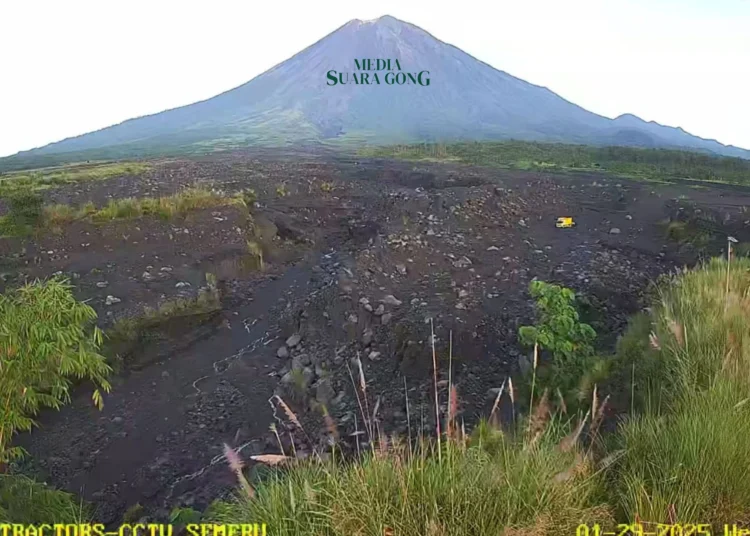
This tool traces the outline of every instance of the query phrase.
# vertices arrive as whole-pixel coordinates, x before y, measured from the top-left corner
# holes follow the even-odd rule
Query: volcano
[[[679,128],[666,127],[628,114],[612,119],[594,114],[543,87],[536,86],[497,69],[436,38],[420,28],[388,15],[372,21],[352,20],[298,54],[240,86],[204,101],[139,118],[23,153],[29,156],[82,151],[92,154],[120,149],[131,154],[154,147],[188,147],[207,148],[304,143],[326,141],[387,143],[391,142],[514,139],[584,144],[679,148],[749,158],[749,151],[694,136]]]

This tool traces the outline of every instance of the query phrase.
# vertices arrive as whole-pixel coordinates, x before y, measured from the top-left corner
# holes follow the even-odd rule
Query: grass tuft
[[[551,423],[539,439],[536,448],[531,448],[486,425],[480,426],[466,449],[446,448],[441,457],[437,456],[435,443],[423,441],[411,456],[406,448],[391,445],[387,452],[367,452],[356,464],[340,460],[321,462],[316,459],[295,463],[292,469],[280,469],[256,491],[255,498],[215,504],[211,512],[212,521],[239,523],[262,519],[280,535],[308,533],[341,535],[364,534],[428,534],[436,529],[438,534],[501,534],[504,529],[514,529],[523,534],[572,534],[580,523],[604,522],[610,517],[606,507],[593,505],[601,480],[590,466],[581,462],[581,452],[565,453],[555,448],[563,427],[558,423]],[[569,471],[571,476],[563,482],[555,476]]]
[[[55,490],[43,484],[21,475],[0,474],[0,522],[10,522],[29,525],[47,523],[84,523],[90,521],[88,507],[73,495],[65,492]]]
[[[21,190],[39,191],[63,185],[94,180],[104,180],[120,176],[131,175],[141,175],[150,169],[152,165],[141,162],[113,162],[115,163],[77,164],[9,173],[0,175],[0,197]]]
[[[116,200],[111,200],[105,207],[90,214],[93,221],[100,222],[121,219],[132,219],[144,216],[156,216],[167,220],[184,215],[192,211],[223,206],[240,204],[241,200],[236,197],[230,197],[218,191],[195,187],[186,189],[171,196],[156,198],[127,198]]]

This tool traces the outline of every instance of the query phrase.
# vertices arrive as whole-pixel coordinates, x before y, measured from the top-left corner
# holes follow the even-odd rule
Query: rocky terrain
[[[186,160],[157,160],[146,174],[65,186],[45,193],[50,202],[105,205],[109,198],[167,195],[198,183],[230,192],[254,188],[258,203],[251,209],[253,224],[264,236],[265,256],[262,268],[248,267],[247,222],[237,207],[202,210],[173,221],[145,218],[97,224],[81,221],[33,239],[0,239],[3,285],[59,273],[69,275],[79,296],[95,308],[105,331],[118,318],[136,315],[171,298],[195,296],[211,272],[220,282],[222,311],[205,323],[179,325],[172,344],[145,348],[116,376],[102,412],[91,407],[87,388],[63,411],[40,415],[40,427],[19,441],[32,456],[23,469],[94,502],[101,522],[115,523],[125,510],[138,502],[148,516],[164,517],[172,506],[202,507],[233,488],[234,481],[222,458],[225,441],[247,455],[295,449],[300,456],[324,449],[331,431],[323,416],[325,406],[340,434],[350,446],[365,439],[353,383],[360,383],[360,362],[367,387],[369,410],[381,431],[403,435],[434,431],[432,399],[432,332],[435,336],[441,389],[447,389],[449,355],[460,399],[461,418],[469,424],[485,413],[503,379],[526,365],[528,349],[518,346],[517,329],[535,318],[527,284],[535,277],[574,288],[589,304],[583,314],[599,334],[600,349],[609,350],[631,314],[641,307],[641,295],[657,276],[698,259],[694,249],[666,239],[664,221],[686,214],[710,213],[718,230],[729,229],[740,241],[747,238],[744,208],[750,198],[743,190],[652,184],[591,175],[559,175],[441,164],[423,164],[311,154],[245,153]],[[301,421],[305,433],[294,429],[274,395],[279,395]],[[557,216],[573,216],[578,224],[574,229],[555,229]],[[275,422],[279,437],[268,429]]]

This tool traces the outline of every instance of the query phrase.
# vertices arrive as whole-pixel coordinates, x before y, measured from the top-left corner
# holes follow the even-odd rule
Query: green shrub
[[[54,489],[21,475],[0,474],[0,522],[7,522],[27,524],[76,523],[84,523],[89,521],[89,511],[86,505],[71,494]]]
[[[522,343],[528,346],[538,344],[541,348],[549,350],[556,361],[563,363],[573,361],[580,357],[593,354],[594,350],[592,344],[597,335],[590,325],[580,322],[579,314],[575,306],[575,293],[570,289],[536,280],[530,283],[530,293],[535,300],[539,319],[536,326],[522,326],[519,330],[519,337]]]
[[[594,329],[589,325],[580,321],[580,317],[575,305],[575,293],[570,289],[541,281],[535,280],[530,283],[530,293],[535,300],[538,319],[535,326],[521,326],[518,332],[520,343],[531,348],[537,345],[540,349],[549,351],[552,361],[538,370],[538,378],[540,386],[556,391],[560,390],[569,402],[581,400],[588,395],[586,385],[593,383],[589,376],[592,372],[598,374],[603,362],[594,356],[593,342],[596,336]]]
[[[43,200],[41,195],[30,190],[20,190],[8,196],[8,200],[9,210],[8,214],[10,222],[19,227],[32,227],[37,225],[41,220],[43,208]]]
[[[90,379],[97,386],[92,395],[95,403],[101,407],[102,403],[100,389],[109,390],[107,379],[110,369],[98,351],[102,338],[102,332],[92,324],[97,315],[91,307],[76,300],[71,291],[72,287],[65,281],[54,279],[43,282],[37,281],[0,296],[0,400],[4,401],[0,408],[0,463],[21,455],[21,450],[9,446],[15,431],[29,431],[34,423],[32,419],[43,407],[58,409],[70,399],[69,392],[73,380]]]
[[[69,223],[73,221],[79,217],[79,214],[72,206],[64,204],[46,205],[43,210],[44,226],[48,228],[59,228],[61,225]]]
[[[282,183],[276,186],[276,193],[278,197],[285,197],[289,195],[289,191],[284,183]]]
[[[244,189],[239,193],[240,197],[245,205],[248,209],[252,209],[257,201],[257,195],[254,189]]]

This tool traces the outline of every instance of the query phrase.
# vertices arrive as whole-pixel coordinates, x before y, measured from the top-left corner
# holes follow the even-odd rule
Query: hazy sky
[[[304,48],[353,18],[370,19],[386,14],[411,22],[499,69],[552,90],[587,109],[611,117],[628,112],[722,142],[750,148],[750,0],[464,0],[457,2],[386,0],[359,2],[353,0],[273,1],[55,0],[0,1],[0,156],[101,128],[131,118],[204,99],[243,83]]]

